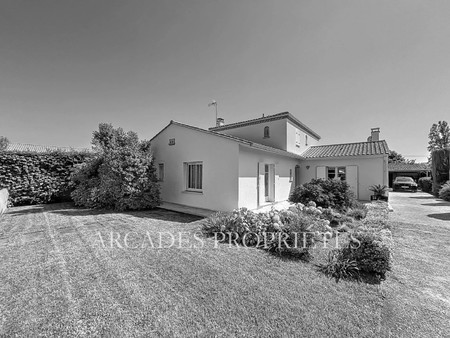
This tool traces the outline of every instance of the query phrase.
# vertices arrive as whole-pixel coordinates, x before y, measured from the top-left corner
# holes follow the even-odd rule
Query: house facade
[[[285,112],[256,119],[226,125],[220,118],[216,126],[208,130],[172,121],[151,140],[152,149],[160,180],[162,201],[170,203],[205,209],[229,211],[241,207],[256,209],[275,202],[285,201],[296,186],[308,182],[314,178],[333,178],[347,181],[357,197],[362,200],[370,200],[369,187],[374,184],[388,184],[387,162],[388,148],[386,142],[377,140],[377,134],[370,142],[323,146],[319,145],[320,136],[289,113]]]

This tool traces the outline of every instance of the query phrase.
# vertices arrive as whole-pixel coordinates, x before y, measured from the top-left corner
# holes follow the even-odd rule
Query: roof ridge
[[[363,144],[367,143],[367,144],[371,143],[372,144],[377,143],[386,142],[386,140],[380,140],[376,141],[364,141],[358,142],[340,143],[333,144],[315,145],[314,145],[309,148],[317,147],[315,148],[319,147],[332,146],[347,145],[358,144]]]
[[[287,111],[283,112],[248,120],[226,124],[222,126],[216,126],[207,129],[213,131],[218,130],[222,131],[223,130],[232,129],[237,127],[250,125],[259,123],[268,122],[279,119],[286,118],[292,122],[305,132],[319,141],[321,139],[320,135],[315,132],[309,127],[303,123],[290,113]]]
[[[302,155],[297,154],[281,149],[264,145],[256,142],[230,135],[216,132],[211,130],[207,130],[202,128],[171,120],[169,124],[165,127],[150,140],[151,141],[157,137],[161,133],[172,124],[196,130],[202,132],[210,134],[235,141],[251,147],[255,147],[255,149],[264,150],[284,155],[293,156],[297,158],[303,158]]]

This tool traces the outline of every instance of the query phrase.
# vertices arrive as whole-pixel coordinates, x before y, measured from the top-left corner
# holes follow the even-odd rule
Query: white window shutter
[[[316,167],[316,178],[319,179],[319,178],[321,179],[325,179],[326,177],[326,167],[324,166],[320,166]]]
[[[354,194],[357,199],[359,198],[358,191],[358,187],[359,183],[358,178],[358,167],[354,165],[349,165],[351,166],[346,166],[346,181],[350,187],[350,189]]]

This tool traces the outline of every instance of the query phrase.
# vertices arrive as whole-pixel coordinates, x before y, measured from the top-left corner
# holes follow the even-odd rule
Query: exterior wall
[[[239,149],[239,207],[246,207],[250,209],[255,209],[261,206],[270,204],[273,202],[265,202],[264,197],[264,180],[258,188],[258,166],[265,164],[275,164],[275,202],[288,200],[290,194],[294,187],[295,166],[301,162],[293,158],[275,155],[246,147],[241,145]],[[292,181],[290,177],[290,170],[292,170]],[[260,204],[258,206],[258,189],[259,191],[259,200]]]
[[[239,147],[238,143],[215,136],[172,124],[155,137],[151,143],[157,169],[160,163],[164,163],[164,181],[160,182],[161,188],[161,199],[166,202],[176,203],[201,208],[216,210],[231,210],[238,207],[238,167]],[[203,161],[203,193],[186,191],[186,184],[184,162]],[[169,145],[169,139],[175,138],[175,145]]]
[[[300,154],[307,150],[311,146],[316,145],[320,142],[312,136],[306,133],[302,130],[297,127],[292,123],[288,120],[286,120],[287,124],[286,129],[287,127],[286,135],[287,145],[286,150],[293,153]],[[296,135],[298,131],[300,134],[300,143],[297,147],[296,140]],[[308,137],[308,141],[306,146],[305,138],[306,134]]]
[[[388,160],[387,155],[381,155],[379,156],[369,156],[337,158],[318,159],[306,160],[301,163],[300,179],[302,184],[309,182],[316,177],[316,173],[317,167],[324,166],[347,166],[354,165],[358,167],[358,198],[361,200],[369,200],[372,193],[369,189],[370,186],[378,184],[384,185],[388,185],[388,173],[387,164]],[[309,169],[305,168],[309,165]]]
[[[286,119],[281,119],[279,120],[271,121],[266,123],[262,123],[219,131],[219,133],[226,134],[234,136],[279,149],[286,150]],[[270,129],[270,138],[264,138],[264,129],[267,125]]]

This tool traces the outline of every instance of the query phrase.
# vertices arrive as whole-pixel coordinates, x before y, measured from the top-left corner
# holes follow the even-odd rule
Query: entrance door
[[[297,165],[295,167],[295,175],[294,179],[295,187],[299,186],[300,184],[300,167],[301,166]]]
[[[267,202],[271,202],[275,200],[275,165],[273,164],[265,164],[264,167],[264,185],[265,201]]]

